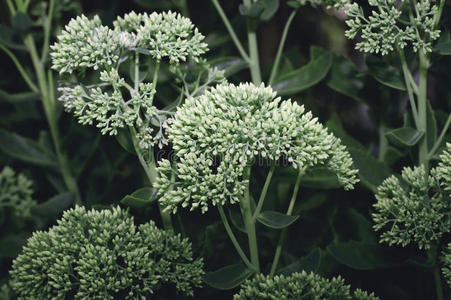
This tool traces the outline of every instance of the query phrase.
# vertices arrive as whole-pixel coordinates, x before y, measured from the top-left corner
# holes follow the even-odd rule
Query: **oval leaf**
[[[243,219],[241,213],[238,212],[234,210],[230,209],[229,212],[229,216],[233,225],[240,231],[244,233],[247,233]]]
[[[132,154],[136,154],[134,147],[133,142],[128,131],[124,130],[120,129],[122,130],[118,130],[118,132],[115,136],[116,139],[123,148],[128,152]]]
[[[319,267],[321,259],[321,250],[318,248],[316,248],[313,250],[307,255],[301,259],[285,267],[278,272],[277,273],[285,275],[289,275],[295,272],[299,272],[303,271],[308,272],[315,272]]]
[[[359,270],[369,270],[393,267],[400,264],[393,257],[392,253],[388,253],[387,249],[379,245],[368,244],[364,243],[351,241],[351,242],[332,244],[327,247],[328,252],[339,262],[351,268]]]
[[[154,189],[149,187],[145,187],[137,190],[131,194],[130,195],[126,195],[121,201],[121,203],[135,209],[140,209],[148,206],[155,202],[156,199],[157,201],[157,191]]]
[[[241,58],[237,57],[221,57],[210,61],[210,65],[219,69],[224,71],[224,77],[228,77],[235,74],[240,71],[248,67],[248,63]]]
[[[434,48],[434,52],[436,52],[440,54],[441,55],[451,55],[451,41],[446,41],[448,42],[442,42],[437,44]]]
[[[245,266],[241,264],[234,264],[218,269],[217,271],[211,272],[206,274],[203,279],[205,283],[214,288],[222,290],[228,290],[236,287],[239,285],[255,272],[249,269]]]
[[[401,71],[388,63],[377,57],[373,55],[365,55],[365,61],[369,71],[368,72],[374,79],[382,84],[397,90],[405,91],[406,90]]]
[[[294,216],[288,215],[274,211],[263,211],[257,218],[258,221],[264,225],[270,228],[277,229],[281,229],[289,226],[296,221],[299,217],[300,216]]]
[[[388,139],[393,143],[397,145],[410,147],[413,146],[418,143],[419,140],[423,137],[424,133],[413,128],[409,127],[405,127],[396,129],[390,131],[385,134]]]
[[[327,74],[331,66],[332,60],[332,54],[328,52],[323,54],[318,57],[313,59],[306,65],[298,69],[283,76],[273,85],[273,89],[280,95],[289,95],[298,93],[316,84],[322,80]]]
[[[334,55],[333,62],[331,69],[330,74],[327,80],[327,86],[333,90],[351,98],[352,99],[363,103],[363,98],[361,94],[364,85],[363,81],[359,78],[357,78],[358,73],[357,67],[349,60],[343,56],[339,55]]]
[[[55,219],[65,210],[69,208],[73,203],[75,198],[73,194],[69,192],[64,192],[54,196],[45,202],[41,203],[36,206],[32,208],[32,213],[36,215],[48,218]]]
[[[53,154],[45,149],[40,145],[34,141],[14,133],[11,133],[5,130],[0,129],[0,150],[12,157],[28,162],[43,166],[57,166],[57,161]]]

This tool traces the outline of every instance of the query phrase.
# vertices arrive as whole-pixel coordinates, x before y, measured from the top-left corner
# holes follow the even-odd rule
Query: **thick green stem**
[[[235,248],[242,260],[246,265],[248,267],[253,270],[256,270],[255,267],[249,260],[239,244],[239,243],[236,238],[224,212],[222,207],[218,204],[218,210],[222,221],[227,233]]]
[[[414,96],[410,79],[408,79],[412,77],[406,61],[405,55],[403,50],[399,48],[398,51],[402,66],[403,74],[404,79],[408,94],[410,104],[415,124],[417,129],[420,129],[421,124],[420,126],[419,118]]]
[[[249,56],[244,49],[244,48],[241,43],[231,25],[221,6],[218,1],[219,0],[212,0],[213,4],[218,12],[223,22],[227,29],[229,34],[243,59],[247,61],[247,62],[251,62]]]
[[[440,267],[438,259],[438,253],[439,255],[438,249],[439,249],[438,245],[432,245],[430,249],[427,251],[427,255],[429,259],[430,259],[434,262],[434,266],[433,270],[434,276],[435,286],[436,290],[437,300],[443,300],[444,296],[442,286],[440,272]]]
[[[418,129],[426,133],[427,125],[427,79],[428,65],[429,63],[427,58],[423,51],[420,51],[419,56],[419,62],[420,64],[419,69],[420,75],[419,84],[418,107],[419,127]],[[427,138],[424,136],[420,142],[419,149],[419,163],[424,165],[427,175],[429,167],[428,154],[427,142]]]
[[[383,161],[387,150],[388,144],[387,138],[385,136],[385,125],[383,124],[382,123],[379,127],[379,155],[378,159],[379,161]]]
[[[129,127],[131,138],[133,142],[134,148],[137,155],[140,163],[144,170],[151,186],[156,182],[158,175],[156,168],[155,162],[152,149],[148,149],[149,153],[150,153],[147,159],[144,156],[139,145],[139,143],[136,137],[136,131],[134,127]],[[159,205],[159,210],[163,225],[165,230],[173,230],[173,227],[170,213],[162,211],[164,210]]]
[[[252,219],[255,223],[255,220],[258,216],[259,215],[263,205],[267,192],[269,185],[275,169],[275,162],[271,162],[271,167],[268,173],[262,190],[260,196],[257,206],[252,217]]]
[[[285,239],[286,239],[287,232],[286,228],[283,228],[277,246],[273,261],[271,267],[270,273],[269,276],[273,276],[274,275],[277,268],[280,257]],[[298,174],[291,199],[290,200],[289,206],[286,213],[287,215],[291,215],[293,211],[294,205],[295,204],[299,189],[301,180],[304,174],[306,169],[304,168],[303,168],[299,170]]]
[[[250,199],[249,186],[248,182],[244,198],[242,200],[240,203],[243,219],[248,237],[249,247],[250,253],[251,263],[254,267],[257,273],[260,272],[259,260],[258,251],[258,246],[255,227],[255,221],[252,217],[251,204]],[[246,171],[245,179],[249,181],[250,175],[250,167],[248,167]]]
[[[44,26],[44,43],[42,48],[41,61],[43,63],[46,61],[49,49],[50,34],[51,28],[51,23],[53,15],[54,6],[55,0],[50,0],[49,4],[49,8],[47,18],[45,21]]]
[[[250,69],[252,82],[256,85],[260,85],[262,81],[261,78],[260,66],[258,50],[258,46],[256,29],[256,25],[252,20],[247,20],[248,39],[250,59]]]
[[[279,43],[278,50],[275,59],[274,64],[271,71],[270,77],[267,85],[271,85],[276,77],[278,72],[280,61],[283,51],[287,35],[292,22],[296,14],[297,10],[294,10],[290,15],[284,27],[281,39]]]
[[[40,92],[41,92],[43,105],[53,142],[59,165],[65,184],[68,190],[75,195],[75,204],[82,205],[80,192],[76,181],[73,175],[67,158],[61,149],[61,141],[56,116],[56,108],[55,103],[56,101],[54,92],[53,79],[51,72],[49,72],[47,79],[43,64],[39,59],[33,38],[31,34],[27,34],[23,40],[26,47],[30,54],[33,65],[37,78]]]

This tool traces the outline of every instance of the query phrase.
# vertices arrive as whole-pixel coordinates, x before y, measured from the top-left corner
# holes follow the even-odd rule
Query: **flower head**
[[[288,276],[282,275],[277,275],[273,277],[266,276],[259,274],[252,279],[248,280],[243,283],[239,292],[234,295],[234,300],[245,300],[249,299],[274,300],[303,299],[309,300],[318,299],[335,299],[376,300],[380,299],[373,294],[369,294],[359,289],[351,294],[349,285],[346,285],[341,277],[337,277],[330,280],[313,273],[307,273],[303,271],[300,273],[294,273]]]
[[[282,101],[270,87],[258,86],[251,84],[220,84],[199,97],[187,99],[186,103],[178,109],[168,129],[168,138],[175,151],[176,159],[175,178],[171,180],[172,168],[168,160],[163,160],[159,165],[160,176],[156,186],[162,196],[160,200],[162,205],[175,212],[179,205],[193,209],[200,207],[204,213],[210,204],[221,205],[240,201],[247,185],[247,180],[244,176],[245,169],[258,157],[275,161],[284,158],[296,168],[306,168],[321,164],[333,171],[346,189],[351,189],[355,183],[357,170],[352,168],[352,161],[349,154],[338,138],[329,133],[305,108],[290,100]]]
[[[407,167],[402,170],[401,180],[394,176],[387,178],[377,189],[376,197],[377,201],[374,205],[376,211],[373,216],[375,230],[381,230],[381,242],[386,242],[391,245],[398,244],[405,246],[411,242],[417,243],[420,249],[428,249],[451,229],[451,204],[449,200],[449,190],[451,190],[451,182],[450,178],[451,164],[450,154],[451,150],[451,144],[447,144],[447,148],[441,156],[441,160],[437,167],[432,169],[427,178],[423,165],[413,168]]]
[[[183,239],[178,235],[158,229],[152,221],[135,227],[133,220],[126,211],[119,208],[99,211],[94,210],[86,211],[82,206],[65,212],[58,224],[45,232],[36,232],[28,241],[21,254],[14,260],[11,273],[12,281],[11,285],[21,299],[62,299],[66,297],[75,297],[75,299],[144,299],[150,297],[163,285],[172,285],[180,294],[193,295],[193,288],[201,285],[203,259],[193,260],[191,246],[187,239]]]
[[[32,182],[22,174],[18,174],[12,169],[6,166],[0,173],[0,207],[6,208],[10,209],[13,215],[17,217],[25,218],[31,216],[31,209],[36,205],[36,201],[32,199],[33,190],[32,187]]]

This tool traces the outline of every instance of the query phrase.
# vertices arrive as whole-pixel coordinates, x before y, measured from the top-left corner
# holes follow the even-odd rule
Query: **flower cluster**
[[[168,159],[161,161],[158,168],[160,175],[155,187],[159,190],[161,205],[175,213],[179,205],[193,209],[200,207],[203,212],[207,211],[209,204],[218,205],[238,202],[242,197],[248,181],[244,175],[245,171],[254,160],[260,158],[274,161],[285,159],[296,168],[305,168],[320,164],[333,171],[346,189],[352,189],[357,180],[356,176],[357,170],[353,169],[351,157],[339,139],[331,134],[303,107],[290,100],[282,101],[270,87],[258,86],[251,84],[221,84],[207,91],[201,96],[187,99],[186,103],[178,109],[168,129],[168,139],[172,143],[176,158],[174,171]]]
[[[59,100],[63,102],[65,109],[74,112],[81,124],[94,124],[101,129],[102,134],[116,135],[120,128],[134,127],[141,148],[147,149],[158,143],[161,147],[166,141],[161,131],[162,124],[166,119],[165,113],[157,109],[153,104],[158,76],[159,64],[168,61],[174,71],[179,64],[190,59],[198,63],[201,55],[207,51],[207,46],[203,41],[204,37],[194,26],[189,19],[172,12],[137,14],[132,12],[116,19],[112,29],[102,25],[98,15],[90,19],[83,15],[71,20],[59,36],[57,41],[51,48],[52,68],[62,73],[74,74],[77,79],[76,83],[67,83],[59,88],[60,95]],[[80,80],[87,69],[99,77],[99,83],[92,86],[84,86]],[[133,85],[126,81],[130,76],[119,72],[121,64],[128,62],[135,70],[132,77]],[[150,69],[149,59],[153,62],[154,70],[153,81],[149,82],[145,81]],[[147,72],[141,72],[144,65],[148,68]],[[141,62],[141,71],[139,61],[140,57],[147,60]],[[155,126],[161,130],[154,135]]]
[[[0,174],[0,207],[5,208],[9,208],[14,216],[18,217],[25,218],[30,216],[32,207],[36,206],[36,201],[32,199],[33,190],[32,187],[32,182],[22,174],[17,174],[14,170],[9,167],[4,167]]]
[[[448,285],[451,287],[451,243],[446,246],[446,247],[442,252],[442,260],[443,264],[442,271],[443,275],[446,280]]]
[[[362,40],[356,44],[356,49],[366,52],[373,53],[380,53],[383,55],[390,53],[398,47],[403,49],[409,42],[413,47],[414,51],[432,52],[432,48],[431,43],[439,37],[440,31],[435,28],[434,17],[438,9],[437,4],[433,4],[431,0],[409,2],[405,0],[368,0],[368,4],[374,8],[367,16],[361,6],[356,3],[346,4],[347,1],[336,1],[336,6],[340,6],[344,8],[347,15],[350,19],[346,21],[349,28],[346,33],[347,38],[353,39],[360,31]]]
[[[407,167],[402,170],[402,182],[395,175],[388,178],[378,187],[376,195],[377,201],[374,205],[376,211],[373,216],[375,230],[383,230],[381,237],[381,242],[386,242],[390,245],[397,244],[404,246],[412,242],[417,243],[420,249],[429,249],[432,244],[439,241],[442,235],[450,231],[451,225],[451,204],[449,200],[449,191],[451,187],[451,161],[450,157],[451,149],[451,144],[447,144],[447,149],[440,157],[441,161],[437,167],[432,169],[428,178],[423,166],[411,168]]]
[[[93,210],[88,211],[80,207],[64,212],[63,218],[47,232],[36,232],[28,241],[21,254],[14,260],[11,275],[11,285],[21,299],[65,299],[66,297],[78,299],[148,299],[163,285],[171,285],[180,293],[193,296],[193,288],[201,285],[203,259],[193,260],[191,246],[187,239],[183,239],[178,235],[158,229],[152,221],[135,227],[133,218],[125,211],[119,208],[99,211]]]
[[[314,273],[307,273],[304,271],[301,273],[294,273],[288,276],[278,275],[271,277],[260,274],[250,280],[245,281],[238,293],[234,295],[234,300],[260,299],[277,300],[300,299],[310,300],[321,299],[341,299],[345,300],[349,299],[362,300],[378,300],[379,298],[374,295],[358,289],[351,294],[350,286],[345,284],[343,279],[340,277],[333,278],[329,280]]]

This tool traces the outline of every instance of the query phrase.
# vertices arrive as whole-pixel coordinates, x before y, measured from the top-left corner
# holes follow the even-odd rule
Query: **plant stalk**
[[[257,218],[261,211],[267,192],[268,188],[274,172],[275,168],[275,162],[271,162],[271,167],[268,173],[262,190],[260,196],[257,206],[253,214],[252,219],[255,222],[256,217]]]
[[[269,275],[269,276],[273,276],[274,275],[277,268],[280,257],[285,239],[286,239],[287,232],[287,228],[283,228],[277,246],[276,250]],[[306,168],[303,168],[299,170],[298,174],[291,199],[290,200],[289,206],[286,213],[287,215],[291,215],[293,211],[294,205],[295,204],[299,189],[301,180],[303,176],[305,173]]]
[[[293,10],[285,24],[280,42],[278,48],[273,67],[272,68],[270,76],[268,83],[268,85],[272,85],[273,82],[277,75],[280,63],[280,61],[283,51],[287,35],[292,22],[297,12],[297,10]]]
[[[423,165],[426,171],[426,174],[428,174],[429,166],[428,153],[426,133],[427,133],[427,79],[428,65],[429,63],[427,58],[423,51],[419,51],[419,69],[420,75],[419,84],[418,107],[419,126],[419,130],[424,132],[425,136],[421,139],[419,147],[419,163]]]
[[[250,253],[251,263],[258,274],[260,271],[259,259],[258,250],[258,246],[255,227],[255,221],[252,216],[249,187],[249,182],[248,182],[244,198],[242,200],[240,203],[243,219],[248,237],[249,247]],[[250,177],[250,167],[247,167],[245,178],[248,181]]]
[[[247,20],[248,39],[250,59],[250,69],[252,82],[256,85],[260,85],[262,81],[261,77],[258,47],[256,28],[256,24],[250,20]]]

